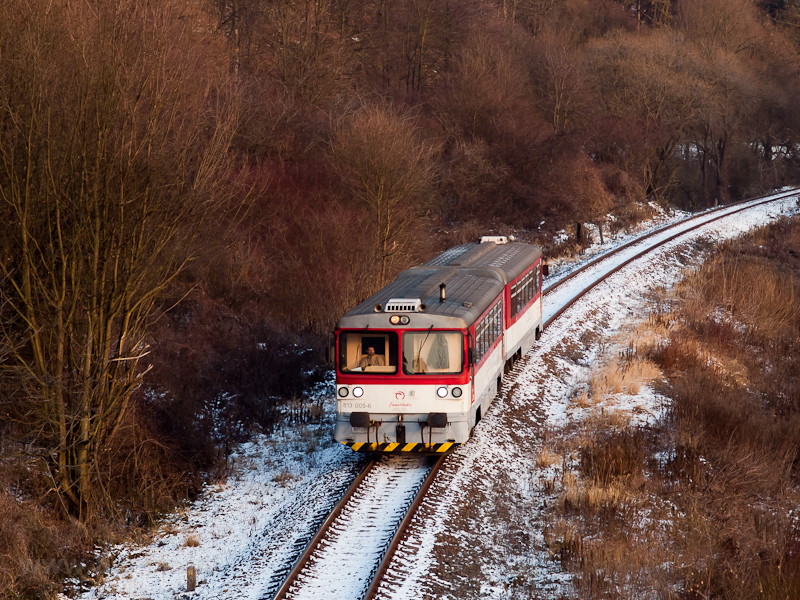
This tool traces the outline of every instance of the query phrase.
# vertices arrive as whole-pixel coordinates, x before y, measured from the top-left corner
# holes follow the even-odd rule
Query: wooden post
[[[196,567],[192,565],[187,567],[187,591],[191,592],[195,590],[196,586]]]

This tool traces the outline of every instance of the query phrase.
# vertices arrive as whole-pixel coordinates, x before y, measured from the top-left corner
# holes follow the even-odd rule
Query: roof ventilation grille
[[[421,300],[417,298],[417,299],[392,298],[385,304],[384,312],[420,312],[421,308]]]
[[[494,243],[499,245],[506,244],[510,242],[514,242],[515,240],[514,236],[481,236],[481,243]]]

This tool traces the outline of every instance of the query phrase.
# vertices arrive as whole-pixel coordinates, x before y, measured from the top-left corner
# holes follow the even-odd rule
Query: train
[[[541,248],[503,236],[484,236],[477,242],[463,244],[447,250],[424,263],[401,272],[397,278],[340,318],[334,329],[337,410],[333,438],[357,452],[382,453],[443,453],[467,441],[500,389],[502,378],[542,335],[542,283],[545,272]]]

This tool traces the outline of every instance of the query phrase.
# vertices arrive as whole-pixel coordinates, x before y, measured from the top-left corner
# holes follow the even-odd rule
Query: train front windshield
[[[403,372],[408,375],[427,374],[460,374],[463,369],[463,337],[460,332],[438,331],[426,331],[424,332],[408,332],[404,334],[402,339],[403,351]]]
[[[344,332],[340,335],[339,344],[339,366],[340,372],[349,373],[353,372],[360,373],[393,374],[397,372],[398,364],[398,335],[394,332],[367,331],[369,332]]]
[[[339,349],[338,366],[340,372],[391,375],[397,373],[401,361],[403,375],[453,375],[462,373],[464,366],[464,350],[463,333],[456,331],[440,331],[428,330],[402,333],[402,339],[397,332],[389,331],[341,332],[339,339]]]

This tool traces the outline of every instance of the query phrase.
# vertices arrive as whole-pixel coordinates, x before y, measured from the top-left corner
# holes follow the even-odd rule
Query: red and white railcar
[[[360,452],[444,452],[456,443],[465,443],[499,390],[502,376],[532,345],[542,332],[542,253],[539,247],[494,236],[447,250],[426,263],[402,272],[398,278],[342,317],[335,326],[337,409],[334,438]]]

